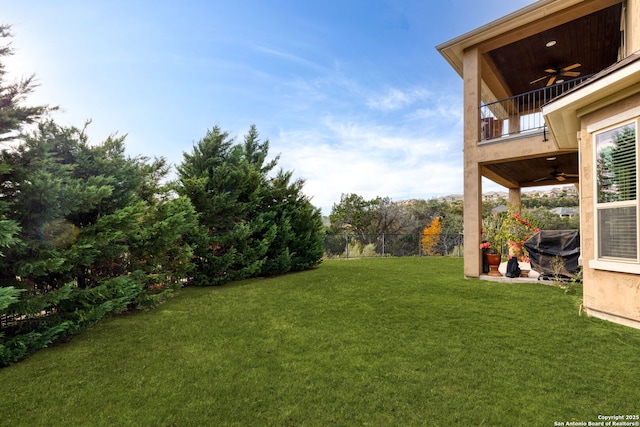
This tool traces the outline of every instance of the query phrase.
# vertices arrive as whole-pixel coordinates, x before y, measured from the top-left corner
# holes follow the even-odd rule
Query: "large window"
[[[635,121],[595,134],[597,239],[597,258],[604,260],[632,262],[638,262],[638,209],[636,185],[637,179],[637,163],[636,122]]]

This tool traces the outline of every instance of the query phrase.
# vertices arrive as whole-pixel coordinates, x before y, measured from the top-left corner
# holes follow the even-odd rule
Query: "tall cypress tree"
[[[197,266],[194,282],[201,285],[220,284],[232,280],[260,275],[271,275],[309,268],[320,263],[323,254],[322,239],[322,226],[320,213],[302,193],[303,181],[291,182],[292,173],[279,172],[273,179],[267,175],[277,166],[278,156],[268,162],[269,140],[261,141],[255,125],[250,127],[242,145],[234,143],[227,133],[215,127],[195,145],[192,153],[185,153],[183,162],[178,168],[180,180],[180,192],[190,198],[200,216],[202,229],[192,235],[193,243],[197,244],[195,262]]]
[[[292,181],[292,171],[280,171],[270,182],[270,190],[272,197],[272,205],[271,210],[276,213],[276,222],[278,226],[278,233],[270,250],[268,266],[272,269],[264,273],[277,274],[292,271],[299,271],[309,269],[321,263],[324,252],[324,229],[320,210],[312,205],[311,201],[303,192],[304,181],[300,179]]]
[[[9,25],[0,25],[0,64],[0,143],[13,139],[25,125],[33,123],[52,108],[45,106],[27,106],[23,104],[26,98],[36,87],[34,74],[15,82],[7,82],[7,72],[2,58],[12,55],[13,51],[9,43],[3,41],[12,37]],[[19,230],[17,222],[7,218],[6,213],[10,205],[6,196],[0,199],[0,256],[3,248],[7,248],[15,244],[19,241],[16,235]],[[0,166],[0,176],[7,175],[12,169],[3,162]]]
[[[42,168],[38,173],[32,175],[28,181],[24,181],[24,168],[20,162],[12,162],[3,155],[0,172],[3,176],[3,187],[0,196],[0,246],[13,246],[9,254],[17,252],[24,254],[28,249],[28,244],[22,240],[25,234],[36,234],[44,231],[21,223],[19,213],[28,213],[34,218],[43,218],[60,208],[59,206],[45,206],[51,197],[56,198],[60,182],[46,156],[40,156],[37,161]],[[25,106],[26,97],[36,88],[35,75],[25,77],[13,82],[8,82],[4,63],[0,61],[0,143],[17,139],[24,126],[35,122],[53,108],[46,106]],[[43,251],[40,263],[31,265],[32,270],[43,274],[60,263],[48,258],[50,251]],[[21,192],[26,193],[39,187],[39,192],[32,193],[34,207],[24,207],[15,196]],[[0,59],[14,53],[9,43],[5,42],[0,48]],[[0,39],[5,40],[12,36],[9,25],[0,25]],[[9,265],[9,259],[5,257],[0,262],[0,276],[12,269]],[[50,191],[45,190],[46,185]]]
[[[259,272],[264,261],[266,250],[276,231],[259,208],[263,195],[265,178],[268,168],[264,163],[263,151],[267,148],[256,141],[257,133],[247,137],[245,146],[235,144],[228,134],[216,126],[207,133],[194,147],[192,153],[184,153],[184,161],[178,168],[180,184],[179,192],[190,199],[199,215],[202,228],[192,235],[195,251],[196,272],[194,282],[199,285],[222,284],[228,281],[254,276]]]
[[[84,130],[59,126],[51,121],[39,121],[50,108],[46,106],[30,107],[24,105],[25,98],[35,87],[33,76],[11,83],[6,83],[4,66],[0,61],[0,142],[12,140],[12,144],[0,146],[0,310],[0,366],[12,363],[27,354],[94,323],[109,313],[116,313],[131,307],[148,307],[156,304],[182,285],[189,272],[193,253],[183,236],[198,226],[195,211],[189,200],[169,194],[168,187],[159,184],[169,171],[165,159],[130,158],[125,156],[124,137],[112,136],[99,145],[89,144]],[[32,133],[25,133],[23,126],[37,122],[38,126]],[[0,25],[0,38],[9,37],[9,27]],[[0,46],[0,58],[11,53],[10,46]]]
[[[23,289],[19,296],[6,290],[0,294],[13,300],[5,309],[7,315],[27,320],[8,330],[6,339],[0,340],[0,365],[11,362],[59,337],[71,334],[94,323],[109,313],[116,313],[131,307],[154,305],[181,286],[189,271],[192,250],[182,237],[198,225],[195,212],[188,199],[164,196],[159,181],[167,169],[163,159],[150,162],[144,157],[129,158],[124,155],[123,138],[111,138],[99,145],[88,145],[84,132],[75,128],[63,128],[49,121],[40,124],[37,131],[24,136],[24,141],[14,149],[1,150],[0,159],[12,168],[0,183],[0,194],[12,201],[6,215],[20,225],[19,243],[7,249],[0,265],[0,286]]]

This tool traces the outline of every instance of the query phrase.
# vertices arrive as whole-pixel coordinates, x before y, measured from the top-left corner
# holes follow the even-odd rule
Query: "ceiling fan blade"
[[[564,76],[575,77],[579,76],[582,73],[578,72],[570,71],[567,71],[559,73]]]
[[[531,181],[535,183],[543,181],[550,179],[548,176],[546,177],[541,178]]]
[[[561,182],[566,180],[565,176],[562,174],[558,174],[555,178],[559,181]]]
[[[564,173],[562,174],[564,177],[571,178],[578,178],[579,176],[579,174],[568,174]]]
[[[576,63],[574,64],[563,68],[559,71],[569,71],[576,68],[580,67],[581,65],[580,63]]]
[[[548,78],[548,76],[544,76],[542,77],[530,82],[530,84],[534,84],[547,78]]]
[[[556,80],[556,76],[554,74],[549,80],[546,85],[547,87],[552,85],[554,84]]]
[[[557,73],[557,70],[555,69],[549,69],[551,68],[543,70],[548,73],[555,74],[553,73]]]

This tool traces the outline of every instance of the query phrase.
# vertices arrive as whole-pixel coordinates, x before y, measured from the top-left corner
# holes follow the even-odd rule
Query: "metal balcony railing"
[[[515,136],[529,132],[542,131],[545,126],[541,111],[542,106],[588,79],[592,75],[587,75],[540,89],[531,91],[502,100],[486,104],[484,102],[480,107],[480,142],[507,136]]]

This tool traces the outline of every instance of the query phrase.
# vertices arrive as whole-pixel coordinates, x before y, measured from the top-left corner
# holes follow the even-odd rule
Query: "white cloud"
[[[461,153],[451,153],[451,142],[425,137],[416,138],[408,133],[403,134],[398,129],[385,127],[341,122],[327,117],[321,128],[309,131],[282,131],[276,141],[272,140],[273,147],[277,153],[280,147],[286,147],[286,154],[281,157],[280,166],[287,170],[294,170],[296,176],[307,180],[303,191],[312,198],[312,203],[322,209],[324,214],[328,214],[333,204],[338,202],[342,193],[355,193],[369,199],[379,196],[400,200],[410,198],[429,198],[439,195],[461,192],[462,184],[462,168]]]
[[[385,126],[369,124],[362,124],[338,121],[334,118],[329,118],[324,121],[326,127],[336,139],[346,146],[358,151],[364,155],[390,161],[402,160],[405,164],[413,164],[420,161],[423,157],[428,156],[441,155],[450,149],[450,143],[445,141],[438,141],[428,137],[412,135],[414,132],[395,126]]]
[[[390,111],[402,109],[415,103],[426,100],[430,97],[430,92],[423,88],[413,88],[406,90],[402,90],[395,88],[389,88],[385,94],[371,96],[366,103],[368,107],[375,110]]]

